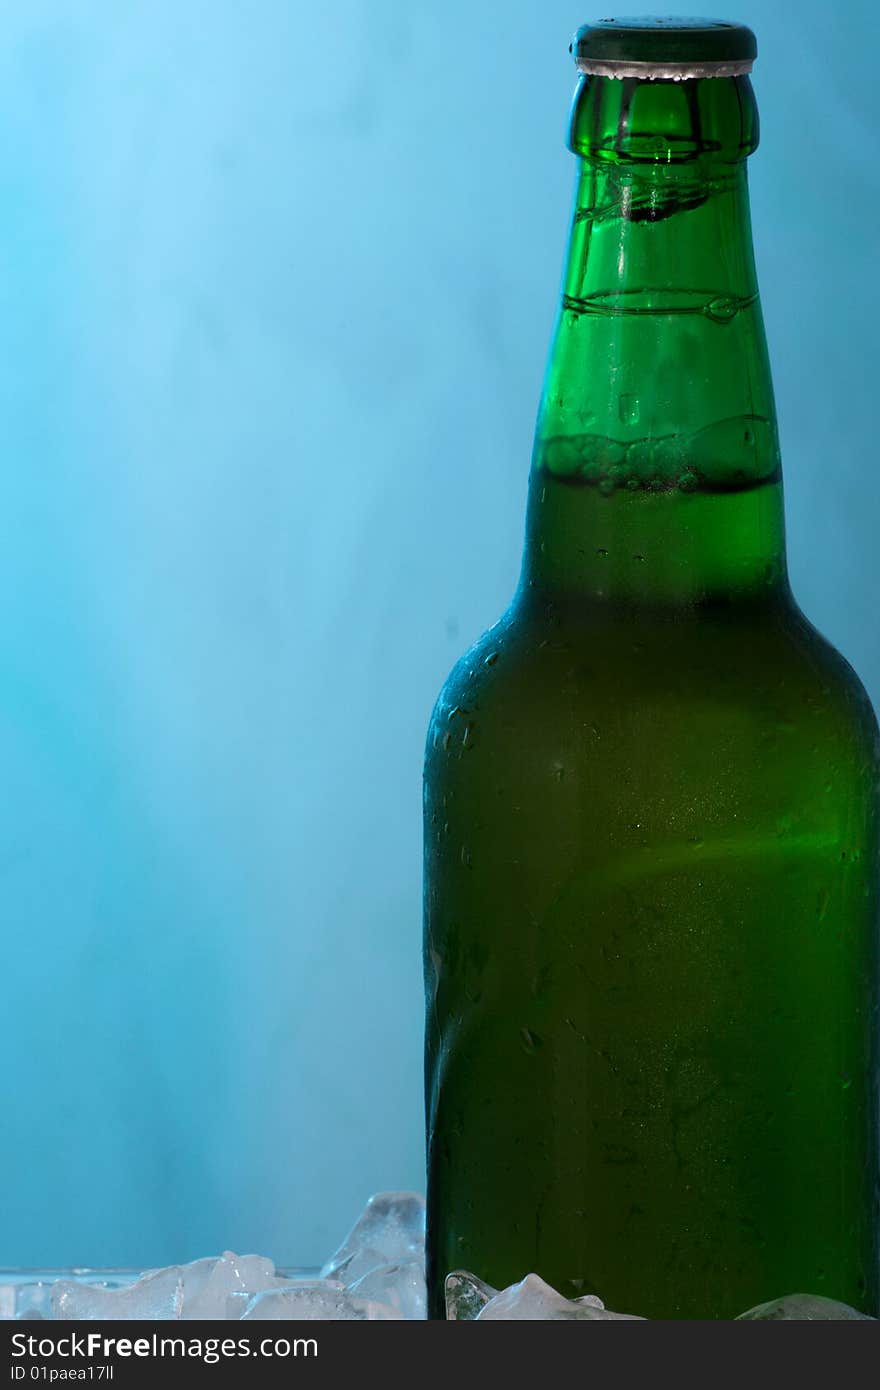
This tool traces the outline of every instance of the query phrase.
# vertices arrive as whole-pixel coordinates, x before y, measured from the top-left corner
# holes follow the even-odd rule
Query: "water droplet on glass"
[[[737,314],[739,306],[736,300],[729,297],[720,296],[707,303],[704,310],[707,317],[715,322],[723,324],[729,323]]]
[[[628,424],[636,424],[640,416],[640,405],[639,398],[634,394],[627,394],[620,395],[618,403],[618,412],[621,423]]]
[[[537,1052],[543,1044],[542,1038],[532,1030],[524,1026],[520,1031],[520,1037],[524,1048],[528,1053],[533,1054]]]

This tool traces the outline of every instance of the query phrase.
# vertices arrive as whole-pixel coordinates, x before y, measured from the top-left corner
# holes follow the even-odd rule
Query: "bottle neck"
[[[672,83],[595,78],[584,81],[575,100],[571,143],[580,160],[562,295],[536,428],[522,585],[637,603],[697,603],[774,595],[787,588],[778,443],[773,395],[752,250],[745,156],[756,144],[754,103],[747,78]]]

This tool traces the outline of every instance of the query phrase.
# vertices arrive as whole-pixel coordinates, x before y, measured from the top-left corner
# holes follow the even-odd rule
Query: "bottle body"
[[[658,1318],[727,1318],[792,1291],[822,1294],[878,1313],[878,732],[872,709],[855,674],[799,613],[787,583],[776,423],[750,241],[744,159],[756,145],[757,120],[748,79],[697,81],[588,80],[578,89],[570,142],[581,161],[562,297],[536,433],[522,582],[509,612],[457,665],[438,699],[429,729],[425,785],[425,931],[429,1290],[432,1316],[442,1317],[444,1275],[465,1267],[499,1288],[533,1271],[571,1297],[595,1291],[614,1310]]]
[[[500,1287],[533,1270],[570,1296],[596,1291],[612,1308],[658,1318],[729,1318],[785,1290],[808,1289],[877,1311],[877,1120],[871,1033],[877,1017],[876,725],[855,676],[790,606],[711,613],[609,612],[528,602],[512,611],[457,667],[436,706],[429,737],[426,813],[426,925],[430,1260],[434,1315],[442,1317],[442,1281],[448,1269],[466,1267]]]

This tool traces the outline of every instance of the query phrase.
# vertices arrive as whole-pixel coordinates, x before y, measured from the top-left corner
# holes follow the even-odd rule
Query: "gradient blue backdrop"
[[[290,0],[14,0],[0,20],[0,775],[0,905],[5,1013],[0,1081],[0,1263],[160,1263],[233,1246],[304,1262],[320,1259],[373,1188],[421,1185],[420,764],[429,705],[452,660],[505,606],[517,576],[532,425],[558,286],[574,166],[563,137],[572,80],[567,37],[589,14],[566,2],[349,0],[321,6]],[[880,696],[875,547],[880,487],[874,456],[879,184],[874,3],[738,3],[762,42],[756,80],[765,138],[752,170],[757,250],[782,423],[793,577],[803,605]]]

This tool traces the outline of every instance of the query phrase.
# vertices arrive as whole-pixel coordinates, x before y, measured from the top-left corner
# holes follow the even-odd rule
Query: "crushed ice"
[[[421,1195],[403,1192],[375,1194],[340,1247],[322,1267],[319,1278],[287,1277],[266,1257],[230,1253],[128,1278],[81,1271],[68,1278],[0,1275],[0,1318],[88,1320],[422,1320],[427,1316],[424,1267],[425,1204]],[[637,1313],[609,1311],[595,1294],[569,1300],[534,1273],[499,1291],[467,1271],[452,1271],[446,1279],[447,1317],[451,1320],[642,1320]],[[796,1294],[760,1305],[740,1315],[745,1320],[872,1320],[850,1307],[819,1296]]]

